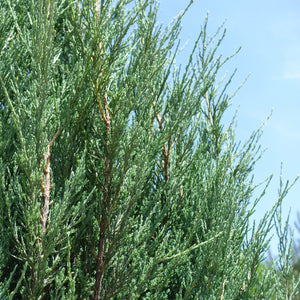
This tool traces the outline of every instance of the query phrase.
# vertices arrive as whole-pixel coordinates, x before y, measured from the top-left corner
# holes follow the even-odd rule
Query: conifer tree
[[[218,51],[226,31],[222,26],[215,34],[209,37],[206,19],[185,66],[177,66],[175,60],[179,47],[180,24],[186,9],[166,28],[157,23],[158,3],[154,0],[35,0],[3,0],[0,7],[0,219],[0,294],[3,299],[116,299],[243,299],[275,298],[280,287],[274,266],[271,273],[260,267],[268,247],[267,236],[289,185],[280,192],[278,201],[257,226],[251,227],[250,218],[267,187],[269,179],[261,196],[253,201],[253,169],[260,156],[259,140],[261,129],[254,132],[242,147],[235,139],[234,123],[224,124],[223,117],[233,97],[226,92],[232,77],[226,82],[217,82],[223,66],[231,58],[219,56]],[[292,283],[286,290],[286,296],[292,299],[295,287]]]

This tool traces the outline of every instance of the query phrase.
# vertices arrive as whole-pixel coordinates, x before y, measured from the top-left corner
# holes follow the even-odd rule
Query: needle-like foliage
[[[276,276],[261,265],[268,248],[268,237],[274,216],[287,190],[282,191],[277,202],[258,225],[252,227],[250,219],[260,198],[254,199],[253,169],[261,154],[258,142],[262,130],[255,131],[242,147],[235,139],[234,122],[225,125],[223,117],[233,98],[226,92],[231,80],[219,83],[221,67],[231,58],[220,56],[218,50],[225,35],[225,29],[221,26],[215,35],[209,37],[206,19],[185,66],[176,66],[175,60],[179,47],[180,24],[185,10],[167,28],[157,23],[158,3],[154,0],[2,0],[0,8],[0,281],[0,299],[129,299],[259,299],[265,295],[276,298]],[[286,283],[286,296],[291,287]]]

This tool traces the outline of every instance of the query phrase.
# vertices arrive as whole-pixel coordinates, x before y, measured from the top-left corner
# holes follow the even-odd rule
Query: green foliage
[[[232,77],[226,82],[218,82],[219,72],[230,57],[218,56],[218,50],[226,31],[222,26],[212,37],[208,36],[206,19],[185,68],[176,66],[175,61],[179,46],[180,23],[185,11],[166,28],[157,24],[158,3],[154,0],[117,0],[48,1],[4,0],[0,9],[0,135],[0,296],[4,299],[89,299],[180,299],[260,299],[263,295],[281,299],[294,293],[295,285],[286,285],[290,272],[288,265],[280,265],[283,278],[276,278],[277,267],[263,268],[262,262],[268,249],[268,235],[275,215],[280,221],[278,210],[289,186],[279,192],[279,199],[258,225],[251,228],[250,220],[271,179],[266,180],[263,192],[257,199],[253,199],[253,169],[261,154],[258,142],[262,131],[256,130],[243,146],[235,141],[234,122],[224,125],[223,118],[232,98],[226,91]],[[281,250],[282,257],[290,257],[284,240]]]
[[[300,220],[300,215],[298,212],[297,214],[297,219],[295,223],[295,232],[291,232],[293,233],[291,241],[289,241],[289,248],[293,247],[292,251],[289,252],[289,255],[285,261],[289,260],[286,266],[284,264],[282,265],[286,268],[281,268],[283,269],[282,276],[286,278],[284,278],[285,282],[291,282],[295,285],[297,285],[297,289],[298,293],[294,298],[295,299],[300,299],[300,295],[299,291],[300,289],[299,282],[295,281],[295,279],[299,279],[300,269],[300,258],[299,260],[300,254],[299,238],[300,226],[299,228]],[[287,239],[286,233],[285,235],[284,233],[281,240]]]

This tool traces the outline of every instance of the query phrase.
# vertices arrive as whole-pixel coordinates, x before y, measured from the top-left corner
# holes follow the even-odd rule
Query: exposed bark
[[[169,179],[169,153],[168,149],[167,144],[166,142],[164,145],[163,153],[164,163],[164,177],[166,183]]]
[[[43,201],[43,206],[41,218],[41,222],[42,230],[43,234],[45,234],[47,230],[46,225],[47,227],[47,222],[49,211],[49,207],[52,203],[50,201],[51,180],[51,173],[50,175],[51,169],[50,162],[51,154],[50,149],[52,146],[55,140],[58,136],[60,134],[60,130],[59,129],[53,138],[48,144],[46,153],[44,155],[45,160],[44,173],[44,178],[41,178],[41,185]]]

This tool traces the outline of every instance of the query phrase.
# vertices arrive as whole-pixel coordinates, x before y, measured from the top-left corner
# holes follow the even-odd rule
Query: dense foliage
[[[279,254],[279,260],[268,269],[261,266],[268,247],[268,236],[274,220],[280,220],[280,205],[289,187],[282,185],[277,202],[257,226],[251,226],[250,219],[269,182],[258,198],[254,198],[253,168],[260,155],[258,141],[262,130],[255,131],[243,146],[235,141],[233,122],[224,125],[223,118],[232,97],[226,91],[231,78],[226,82],[218,82],[219,72],[228,59],[218,55],[218,49],[225,35],[222,26],[213,37],[208,35],[206,20],[185,67],[176,66],[175,60],[179,47],[180,24],[184,12],[165,28],[157,23],[158,3],[154,0],[31,0],[5,0],[0,2],[0,223],[0,299],[141,299],[281,299],[294,299],[297,284],[290,275],[285,247]],[[285,277],[278,276],[278,262],[282,270],[287,270]]]

